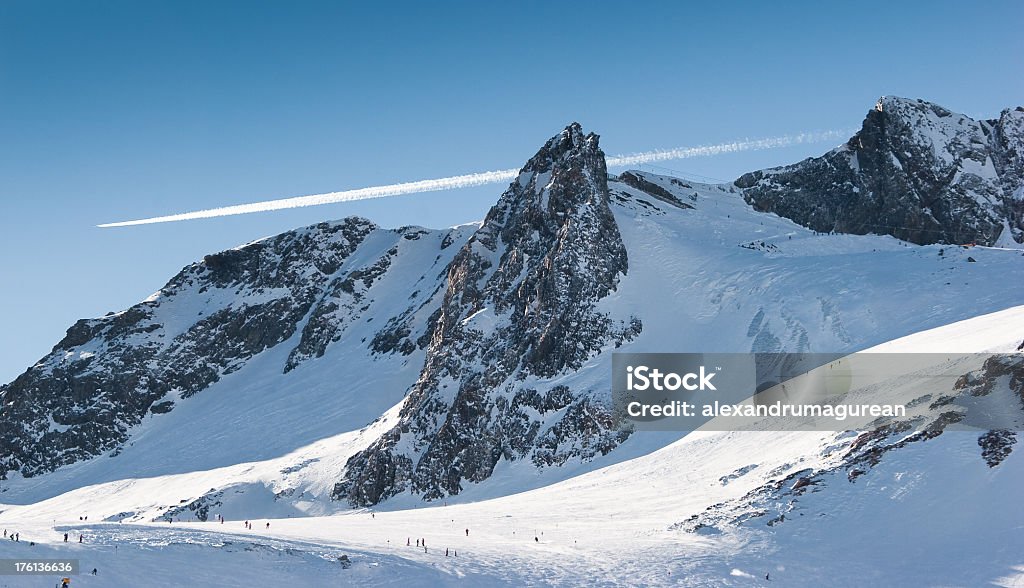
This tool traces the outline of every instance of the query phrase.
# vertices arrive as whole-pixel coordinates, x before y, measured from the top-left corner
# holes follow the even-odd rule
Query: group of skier
[[[415,546],[418,548],[423,547],[424,553],[428,553],[428,549],[427,547],[425,538],[421,538],[415,540]],[[445,557],[452,556],[457,556],[457,551],[446,547],[445,552]],[[412,547],[411,538],[407,538],[407,546]],[[466,532],[468,534],[468,528]]]
[[[417,548],[422,547],[425,553],[428,553],[428,550],[425,538],[416,539],[415,545]],[[445,547],[445,557],[454,556],[452,557],[457,557],[457,551],[456,549]],[[407,537],[407,547],[411,547],[412,545],[410,537]],[[465,528],[465,535],[469,537],[469,529]]]
[[[253,527],[251,522],[247,520],[244,523],[245,528],[251,531]],[[265,523],[265,530],[269,530],[270,526],[270,522],[269,521]],[[222,517],[221,516],[220,521],[222,524],[224,521]]]

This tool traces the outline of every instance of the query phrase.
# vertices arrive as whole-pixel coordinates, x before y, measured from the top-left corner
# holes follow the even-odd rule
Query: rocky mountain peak
[[[599,146],[599,136],[593,133],[584,134],[580,124],[574,122],[549,140],[522,168],[519,175],[487,215],[484,225],[500,225],[503,229],[509,224],[507,214],[519,210],[516,220],[528,223],[532,228],[543,231],[550,231],[588,204],[608,207],[607,172],[604,155]]]
[[[559,162],[586,155],[592,155],[600,153],[599,142],[599,136],[593,133],[585,134],[579,122],[572,122],[559,133],[549,139],[541,149],[522,168],[522,172],[546,172]]]
[[[933,103],[920,99],[914,99],[889,95],[880,97],[876,103],[875,110],[880,112],[895,113],[899,113],[907,111],[915,111],[922,112],[930,110],[941,116],[948,116],[952,114],[951,111]]]
[[[1014,196],[1021,187],[1021,151],[1022,131],[1016,111],[1008,110],[997,120],[976,120],[925,100],[883,96],[867,114],[860,129],[847,143],[822,156],[793,165],[745,174],[735,182],[756,209],[779,214],[817,231],[862,234],[888,234],[914,243],[993,244],[1000,242],[1024,242],[1020,203]]]
[[[541,466],[610,451],[620,440],[620,434],[612,429],[610,415],[587,390],[571,391],[561,385],[542,390],[522,383],[528,378],[547,380],[564,371],[579,369],[587,358],[638,334],[641,326],[638,320],[619,321],[597,310],[596,303],[615,289],[628,267],[626,251],[610,208],[606,165],[595,134],[585,134],[575,122],[551,139],[530,159],[449,266],[444,300],[437,313],[423,370],[401,409],[401,423],[348,462],[344,478],[336,487],[333,496],[359,504],[373,504],[386,497],[408,490],[430,499],[460,492],[464,481],[478,482],[488,477],[499,460],[529,459]]]

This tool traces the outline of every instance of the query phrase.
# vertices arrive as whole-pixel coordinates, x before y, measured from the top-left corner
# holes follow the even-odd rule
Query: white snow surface
[[[606,457],[538,471],[531,463],[501,461],[491,478],[445,501],[426,503],[402,494],[372,509],[352,509],[328,498],[349,457],[395,425],[403,395],[417,378],[423,354],[375,356],[361,342],[381,325],[352,324],[342,339],[286,375],[281,368],[295,340],[269,349],[165,414],[148,417],[119,455],[98,457],[36,478],[5,480],[0,498],[0,528],[21,534],[21,542],[0,541],[0,557],[75,557],[99,575],[75,576],[72,586],[577,585],[811,586],[916,585],[1024,585],[1024,512],[1017,497],[1024,481],[1024,458],[1018,450],[992,469],[980,457],[976,433],[954,432],[892,452],[854,484],[840,478],[801,498],[800,509],[782,525],[733,525],[705,535],[671,528],[675,524],[798,470],[826,470],[855,438],[850,433],[796,432],[637,433]],[[1013,351],[1024,336],[1024,263],[1020,250],[909,245],[891,237],[816,234],[785,219],[755,212],[727,186],[710,186],[642,173],[695,208],[685,210],[613,181],[612,207],[629,254],[629,271],[599,307],[617,319],[641,318],[643,333],[619,350],[632,352],[835,351],[935,352]],[[425,248],[374,284],[379,315],[394,316],[407,304],[408,292],[387,284],[413,283],[400,276],[432,266],[432,251]],[[610,374],[610,347],[577,371],[551,380],[578,390],[606,390]],[[191,521],[191,511],[163,520],[169,510],[205,496],[215,499],[209,515],[224,515],[224,523]],[[52,586],[56,577],[0,577],[0,586]],[[486,330],[494,319],[486,309],[466,320]],[[347,570],[336,559],[343,553],[352,560]],[[415,547],[416,538],[426,539],[427,550]]]

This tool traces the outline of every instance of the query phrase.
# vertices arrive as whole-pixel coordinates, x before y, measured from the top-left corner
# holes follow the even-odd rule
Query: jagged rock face
[[[176,399],[185,399],[242,367],[250,358],[297,336],[283,372],[322,354],[369,306],[367,290],[387,270],[402,241],[419,237],[423,229],[380,230],[368,220],[353,217],[339,222],[323,223],[219,253],[186,267],[153,297],[120,313],[78,321],[51,353],[9,384],[0,387],[0,480],[13,470],[29,477],[114,450],[127,440],[130,429],[148,414],[172,411]],[[414,296],[411,304],[425,304]],[[354,257],[360,247],[367,253]]]
[[[743,189],[746,200],[758,210],[773,212],[817,231],[862,234],[888,234],[914,243],[995,244],[1008,226],[1007,237],[1024,243],[1024,194],[1024,109],[1005,110],[997,120],[977,121],[924,101],[884,96],[868,114],[860,131],[842,146],[822,156],[788,166],[749,173],[736,180],[735,185]]]
[[[628,171],[619,175],[617,179],[627,185],[644,192],[658,199],[683,209],[691,209],[694,207],[682,201],[668,190],[661,186],[644,178],[640,175]],[[675,185],[682,187],[687,187],[685,183],[677,179],[672,179],[671,182]]]
[[[595,309],[595,303],[615,289],[619,276],[627,271],[627,255],[609,206],[606,166],[596,135],[584,135],[576,123],[549,141],[524,167],[475,234],[450,263],[443,302],[435,318],[425,365],[401,412],[401,424],[348,462],[344,479],[335,488],[334,497],[369,505],[408,489],[429,499],[460,492],[463,480],[478,482],[488,477],[499,460],[531,456],[539,466],[610,451],[623,437],[612,429],[609,413],[584,391],[570,391],[562,385],[542,392],[523,384],[580,368],[587,357],[640,332],[639,320],[618,322]]]

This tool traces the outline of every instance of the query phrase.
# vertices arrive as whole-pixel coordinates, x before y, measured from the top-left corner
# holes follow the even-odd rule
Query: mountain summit
[[[1024,108],[1005,109],[997,120],[976,120],[925,101],[886,96],[880,99],[864,120],[861,130],[842,146],[822,156],[788,166],[749,173],[736,180],[735,185],[744,189],[745,199],[759,210],[776,213],[817,231],[862,234],[888,234],[913,243],[984,244],[1024,242],[1024,196],[1021,191],[1024,169]]]
[[[997,121],[976,121],[924,102],[885,98],[848,143],[817,159],[746,175],[734,185],[711,185],[635,171],[609,177],[598,137],[574,122],[543,144],[480,222],[441,230],[412,227],[384,229],[361,217],[321,223],[217,253],[184,268],[152,297],[122,312],[76,322],[51,352],[0,391],[0,487],[7,502],[47,500],[72,488],[136,479],[176,477],[178,484],[153,489],[147,504],[127,505],[132,520],[209,514],[211,508],[244,510],[263,498],[287,513],[321,513],[389,500],[422,501],[457,495],[476,497],[546,484],[662,448],[673,439],[632,434],[612,422],[609,374],[612,352],[850,352],[926,329],[1024,303],[1020,289],[999,287],[1022,276],[1017,251],[939,246],[912,247],[887,235],[923,242],[998,242],[1012,247],[1019,236],[1024,112],[1007,109]],[[212,489],[205,472],[224,474]]]
[[[429,498],[460,493],[462,480],[478,482],[488,477],[499,460],[529,458],[539,465],[562,462],[571,455],[558,449],[571,438],[580,441],[571,454],[608,452],[622,436],[611,430],[608,410],[592,403],[584,391],[540,383],[564,371],[579,369],[587,356],[635,336],[641,329],[639,320],[621,324],[595,308],[596,303],[611,292],[628,268],[627,254],[609,205],[609,191],[604,157],[595,134],[585,135],[575,122],[546,143],[526,165],[489,213],[477,233],[466,243],[448,268],[446,291],[435,320],[424,368],[401,410],[401,421],[372,445],[349,460],[344,478],[333,494],[357,504],[370,504],[407,489]]]

